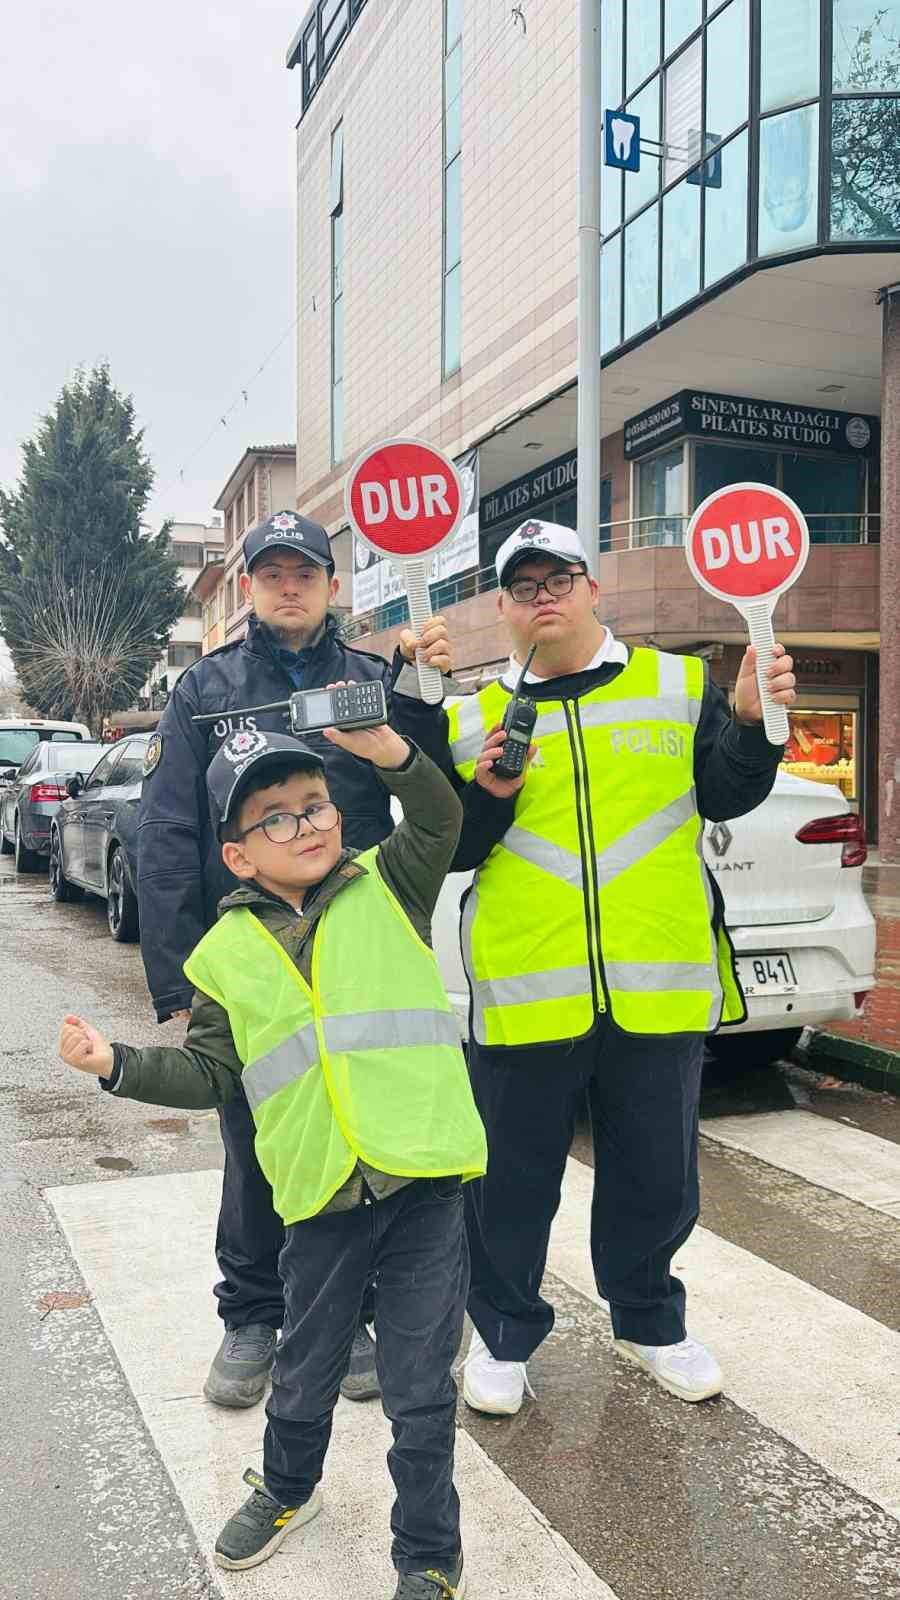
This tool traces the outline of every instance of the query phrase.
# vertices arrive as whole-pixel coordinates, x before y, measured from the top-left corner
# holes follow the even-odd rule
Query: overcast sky
[[[247,443],[283,443],[295,437],[295,340],[291,334],[222,428],[217,420],[295,319],[294,216],[295,137],[300,81],[284,67],[285,51],[311,0],[156,0],[144,6],[117,0],[19,0],[4,11],[4,67],[0,109],[0,483],[11,488],[20,470],[20,447],[77,366],[108,360],[115,385],[132,394],[158,480],[149,519],[204,520]],[[215,426],[214,438],[188,462]]]

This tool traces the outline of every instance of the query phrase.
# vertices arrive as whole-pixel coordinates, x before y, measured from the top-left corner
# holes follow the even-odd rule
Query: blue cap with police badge
[[[217,830],[233,817],[250,774],[271,770],[273,782],[278,774],[293,770],[313,769],[318,773],[324,773],[325,767],[322,757],[301,741],[288,735],[247,730],[242,730],[229,736],[216,753],[207,770],[207,786],[213,818]]]
[[[334,571],[334,559],[328,534],[323,526],[295,512],[281,511],[253,527],[244,537],[243,552],[247,572],[267,552],[273,549],[286,549],[306,557],[309,561]]]

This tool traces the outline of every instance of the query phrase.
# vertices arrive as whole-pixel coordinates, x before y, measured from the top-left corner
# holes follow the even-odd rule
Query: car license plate
[[[791,960],[787,953],[777,952],[766,955],[751,956],[747,955],[736,958],[738,974],[745,995],[750,996],[761,994],[782,994],[796,992],[797,981]]]

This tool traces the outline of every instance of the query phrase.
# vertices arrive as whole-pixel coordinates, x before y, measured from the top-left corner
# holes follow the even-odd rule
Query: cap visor
[[[272,538],[267,541],[264,547],[253,556],[247,566],[248,572],[258,563],[260,559],[274,549],[285,549],[301,556],[310,562],[325,568],[333,568],[335,564],[333,558],[327,558],[315,551],[306,547],[296,539],[283,541]]]

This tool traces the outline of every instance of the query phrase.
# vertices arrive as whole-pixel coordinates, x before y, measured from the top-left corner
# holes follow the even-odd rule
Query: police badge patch
[[[161,734],[155,732],[148,742],[143,763],[143,777],[147,778],[153,773],[161,760],[163,749],[163,740]]]

